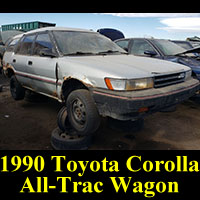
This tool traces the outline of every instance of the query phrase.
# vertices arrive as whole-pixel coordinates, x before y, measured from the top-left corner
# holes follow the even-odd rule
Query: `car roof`
[[[81,32],[96,33],[96,32],[90,30],[84,29],[74,28],[58,27],[45,27],[43,28],[35,29],[24,33],[24,35],[28,34],[41,32],[46,31],[72,31]]]
[[[132,37],[130,38],[124,38],[116,40],[114,41],[116,42],[121,40],[123,40],[121,41],[126,40],[139,39],[152,40],[163,40],[161,39],[150,38],[146,38],[140,37],[141,38],[136,37]]]

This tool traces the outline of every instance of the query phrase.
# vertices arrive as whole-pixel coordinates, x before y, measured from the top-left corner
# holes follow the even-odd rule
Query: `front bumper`
[[[145,115],[153,113],[172,106],[185,100],[186,100],[195,94],[200,88],[199,81],[191,78],[185,82],[161,88],[155,89],[156,88],[139,91],[112,91],[110,90],[93,88],[91,91],[93,97],[99,111],[100,115],[104,116],[108,116],[116,119],[123,120],[135,120],[139,118],[144,117]],[[147,108],[145,112],[141,112],[141,108]]]

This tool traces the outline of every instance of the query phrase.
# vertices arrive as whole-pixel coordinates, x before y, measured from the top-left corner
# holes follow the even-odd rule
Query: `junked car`
[[[117,40],[114,42],[127,51],[131,54],[138,56],[150,57],[155,58],[161,59],[178,63],[185,65],[191,68],[192,70],[192,75],[199,80],[200,80],[200,61],[196,59],[196,55],[194,54],[199,48],[195,49],[191,49],[187,50],[172,42],[168,40],[160,39],[139,38],[125,38],[127,39],[123,39]],[[194,58],[191,57],[193,56]]]
[[[170,40],[173,42],[178,45],[187,50],[190,50],[194,52],[187,55],[189,56],[196,59],[200,61],[200,53],[199,55],[200,51],[200,47],[199,49],[200,46],[193,47],[192,43],[190,41],[176,40]]]
[[[55,27],[50,27],[38,29],[24,33],[16,45],[11,54],[6,51],[3,58],[5,68],[9,65],[10,89],[12,96],[15,100],[20,100],[24,98],[25,90],[30,90],[50,97],[56,99],[60,102],[64,102],[67,108],[68,116],[70,124],[76,131],[76,135],[87,135],[93,133],[99,127],[100,121],[100,116],[109,117],[120,120],[136,120],[142,118],[146,115],[181,102],[187,99],[195,93],[199,88],[199,81],[191,77],[191,69],[183,65],[162,60],[140,57],[132,55],[128,55],[125,51],[109,39],[99,33],[82,29],[63,28]]]

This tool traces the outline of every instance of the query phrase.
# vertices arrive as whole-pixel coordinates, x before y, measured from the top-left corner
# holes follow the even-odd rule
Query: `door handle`
[[[32,61],[28,61],[28,65],[32,65],[33,64]]]

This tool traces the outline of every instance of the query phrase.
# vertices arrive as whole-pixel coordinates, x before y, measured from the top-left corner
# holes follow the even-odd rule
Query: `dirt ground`
[[[159,112],[145,118],[143,130],[133,132],[128,132],[120,130],[113,130],[108,124],[107,119],[103,119],[102,125],[95,135],[93,143],[89,148],[89,150],[112,150],[116,149],[137,150],[141,149],[143,150],[150,149],[157,150],[166,149],[164,150],[177,149],[186,150],[200,149],[200,103],[189,100],[177,106],[176,112],[163,113]],[[38,102],[17,101],[13,100],[10,94],[8,80],[0,75],[0,85],[3,85],[3,90],[0,94],[0,149],[9,150],[9,149],[16,150],[51,150],[52,148],[50,142],[51,133],[54,128],[57,127],[57,114],[60,108],[62,107],[60,103],[54,100],[49,99]]]

